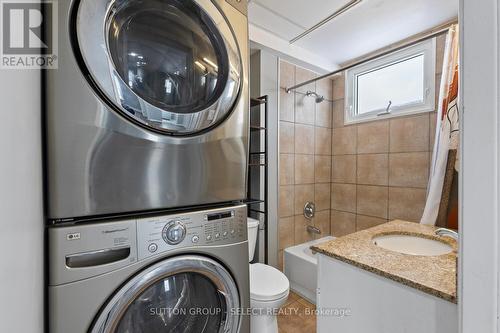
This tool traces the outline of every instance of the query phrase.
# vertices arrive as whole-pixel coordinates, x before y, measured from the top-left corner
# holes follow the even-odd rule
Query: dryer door
[[[242,64],[237,42],[226,18],[218,7],[210,0],[80,0],[79,5],[75,6],[73,30],[75,51],[81,58],[90,82],[102,97],[117,111],[131,120],[149,129],[167,134],[178,135],[192,134],[216,126],[230,114],[239,94],[242,83]]]
[[[179,333],[198,332],[237,332],[240,324],[240,319],[235,310],[240,306],[238,289],[229,272],[221,265],[214,260],[199,256],[181,256],[163,261],[145,270],[133,278],[114,295],[101,312],[90,332],[94,333],[161,332]]]

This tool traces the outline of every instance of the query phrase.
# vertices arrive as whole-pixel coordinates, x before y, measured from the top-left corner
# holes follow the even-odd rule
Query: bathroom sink
[[[412,235],[392,234],[390,235],[381,235],[373,237],[373,243],[378,246],[387,250],[393,251],[405,254],[428,256],[436,256],[446,254],[452,252],[453,248],[448,244],[444,242],[427,238],[416,236],[418,235]]]

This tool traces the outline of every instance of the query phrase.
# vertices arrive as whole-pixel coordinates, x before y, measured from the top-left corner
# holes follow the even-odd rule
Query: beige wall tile
[[[293,92],[289,93],[286,93],[285,89],[280,89],[280,120],[285,121],[294,122],[295,110],[294,111],[295,101],[295,95]]]
[[[298,215],[303,214],[303,210],[306,203],[307,202],[314,202],[314,186],[315,185],[312,184],[308,185],[295,185],[294,209],[294,211],[295,215]]]
[[[331,158],[330,156],[326,156],[316,155],[314,158],[315,167],[314,174],[315,178],[315,183],[330,183],[331,171]]]
[[[283,252],[284,251],[280,250],[278,252],[278,269],[283,272],[283,267],[284,269],[283,263],[284,259],[283,261]]]
[[[364,230],[373,227],[387,222],[387,220],[385,219],[374,217],[361,215],[357,215],[356,218],[356,231]]]
[[[357,155],[357,184],[380,185],[388,185],[388,154],[364,154],[362,155]]]
[[[433,112],[429,113],[429,139],[429,151],[432,151],[434,146],[434,143],[436,135],[437,113],[438,112]]]
[[[388,208],[388,187],[380,186],[375,186],[357,185],[357,213],[363,215],[373,216],[374,217],[387,218]]]
[[[279,250],[283,250],[283,249],[288,247],[294,245],[294,233],[295,229],[294,222],[294,216],[283,218],[279,218],[278,231],[279,237],[278,246]]]
[[[313,97],[309,97],[301,93],[295,92],[295,122],[303,124],[314,125],[315,119],[315,109],[316,105],[315,101]]]
[[[344,99],[340,99],[335,101],[332,103],[332,125],[334,128],[343,127],[344,125]]]
[[[295,83],[295,66],[292,64],[288,62],[284,61],[280,61],[280,87],[282,88],[286,88],[294,85]]]
[[[314,235],[313,234],[308,232],[307,230],[307,226],[309,225],[313,225],[313,221],[305,218],[303,215],[295,215],[294,219],[295,233],[295,244],[300,244],[314,239]]]
[[[440,74],[436,74],[435,79],[435,111],[437,111],[439,106],[438,105],[440,104],[438,104],[440,96],[439,97],[441,79],[442,75]]]
[[[436,38],[436,74],[442,73],[442,69],[444,56],[446,37],[446,33],[437,37]]]
[[[356,214],[355,214],[333,210],[331,212],[331,234],[336,237],[340,237],[354,232],[356,231]]]
[[[390,187],[389,192],[389,220],[400,219],[413,222],[419,222],[422,216],[425,204],[426,196],[426,189],[402,188]]]
[[[389,151],[389,121],[385,120],[358,125],[357,136],[357,153],[384,153]]]
[[[356,185],[352,184],[342,184],[332,183],[331,202],[331,208],[335,210],[356,213]]]
[[[295,139],[294,140],[295,136],[294,134],[295,132],[294,125],[295,124],[287,122],[281,121],[279,123],[279,147],[280,153],[294,153]]]
[[[295,157],[294,172],[295,170],[295,184],[309,184],[314,183],[314,169],[315,165],[314,160],[314,155],[300,155],[296,154]]]
[[[325,184],[315,184],[315,188],[314,201],[316,207],[316,211],[329,210],[330,208],[331,184],[327,183],[323,183]]]
[[[314,126],[299,124],[295,124],[295,154],[309,154],[314,155],[314,147],[315,131]]]
[[[285,186],[280,186],[279,191],[279,215],[280,217],[284,217],[293,216],[294,214],[294,185],[287,185]]]
[[[429,152],[417,152],[415,153],[398,153],[390,154],[389,181],[390,186],[427,188],[429,172]]]
[[[319,235],[315,235],[315,238],[319,238],[324,237],[328,235],[330,235],[330,209],[325,211],[316,212],[316,213],[313,220],[314,226],[320,229],[321,230],[321,234]]]
[[[326,100],[324,101],[316,104],[315,109],[315,125],[317,126],[331,128],[332,126],[332,102],[330,101]]]
[[[341,74],[336,76],[335,76],[333,80],[333,100],[343,99],[344,97],[344,92],[345,82],[344,73]]]
[[[357,126],[349,126],[345,127],[337,128],[333,130],[332,149],[333,155],[356,154],[357,138]]]
[[[331,155],[332,147],[331,143],[332,137],[332,130],[328,128],[319,127],[315,127],[314,133],[315,135],[315,154],[318,155],[326,155],[330,156]]]
[[[429,147],[429,117],[427,113],[422,115],[409,117],[395,118],[390,120],[390,152],[405,152],[424,151],[428,151]]]
[[[332,182],[345,183],[356,183],[357,173],[357,166],[356,155],[337,155],[332,157]]]
[[[279,175],[280,185],[289,185],[294,184],[294,179],[295,175],[294,170],[294,155],[292,154],[280,154],[279,169]]]
[[[316,81],[316,92],[327,100],[332,100],[333,98],[333,80],[330,78],[325,78],[327,79],[323,79]]]
[[[297,65],[296,70],[295,79],[296,77],[295,83],[298,84],[312,79],[318,76],[317,75],[317,74],[313,72],[298,66]],[[306,93],[307,91],[311,91],[315,92],[315,84],[314,82],[307,85],[298,88],[295,90],[299,92]]]
[[[371,227],[395,218],[419,221],[425,202],[425,188],[427,184],[430,151],[432,150],[436,116],[435,112],[349,126],[344,126],[344,75],[331,80],[323,80],[298,89],[296,93],[288,94],[280,88],[280,147],[279,240],[279,250],[281,254],[284,247],[312,240],[316,235],[307,233],[306,226],[312,224],[337,236],[343,235]],[[280,87],[284,88],[315,77],[315,73],[285,62],[280,64]],[[316,216],[311,222],[303,217],[303,206],[308,201],[314,202],[316,206]],[[316,105],[314,98],[303,95],[308,90],[314,91],[328,99]],[[438,40],[437,51],[437,67],[442,60],[439,55],[441,46]],[[439,70],[435,82],[439,89]]]

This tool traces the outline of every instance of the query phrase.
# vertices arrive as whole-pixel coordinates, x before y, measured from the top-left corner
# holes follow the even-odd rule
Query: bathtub
[[[319,239],[304,243],[295,246],[289,247],[284,250],[284,273],[288,278],[290,283],[290,287],[293,291],[315,304],[316,304],[317,272],[317,254],[313,254],[310,248],[312,245],[328,241],[333,239],[336,237],[328,236]]]

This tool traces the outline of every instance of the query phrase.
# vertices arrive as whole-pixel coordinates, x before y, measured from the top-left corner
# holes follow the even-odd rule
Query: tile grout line
[[[312,110],[313,128],[313,138],[314,142],[313,147],[314,156],[313,167],[313,203],[316,204],[316,192],[315,188],[316,182],[316,159],[317,161],[316,152],[316,144],[317,146],[316,139],[316,113],[317,103],[314,103],[313,106]],[[314,215],[311,221],[312,225],[317,227],[316,224],[316,219]],[[314,82],[314,92],[316,92],[316,82]],[[312,238],[315,239],[315,235],[312,235]]]
[[[391,184],[390,183],[390,179],[391,161],[390,157],[391,149],[391,124],[392,122],[389,118],[388,123],[388,152],[389,150],[388,157],[388,162],[387,177],[388,185]],[[388,186],[387,193],[387,203],[386,212],[387,220],[389,220],[390,216],[390,196],[389,191],[390,191]]]
[[[358,160],[359,156],[358,151],[359,147],[358,132],[358,125],[355,125],[355,129],[356,147],[356,159],[355,163],[356,167],[356,183],[355,202],[356,211],[355,224],[355,233],[358,229],[358,201],[357,203],[358,197]],[[345,92],[345,82],[344,84],[344,94]]]
[[[296,135],[295,131],[296,117],[297,92],[295,90],[293,93],[293,120],[294,140],[293,144],[294,160],[294,181],[293,194],[292,213],[295,214],[295,210],[296,190],[296,167],[295,162],[296,158],[295,149],[295,143]],[[292,227],[293,237],[293,241],[294,245],[296,244],[295,223],[295,215],[293,215]],[[296,67],[294,64],[293,69],[293,78],[294,84],[296,81]]]
[[[363,152],[351,154],[333,154],[333,156],[348,156],[367,155],[375,155],[386,154],[393,155],[404,154],[423,153],[428,153],[431,151],[429,150],[417,150],[413,151],[395,152],[386,151],[388,152],[367,152],[369,153]]]
[[[343,213],[352,214],[358,216],[358,215],[361,216],[375,218],[386,220],[388,220],[389,219],[379,216],[372,215],[366,214],[357,214],[359,213],[344,210],[336,209],[332,209],[330,210],[335,211]],[[412,222],[416,223],[418,222],[410,221],[408,222]]]

